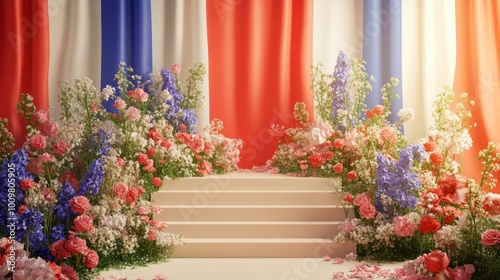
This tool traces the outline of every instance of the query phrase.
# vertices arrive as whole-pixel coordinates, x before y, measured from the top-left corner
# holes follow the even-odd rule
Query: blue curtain
[[[392,105],[389,120],[392,122],[399,120],[397,113],[402,107],[403,100],[402,91],[402,21],[401,0],[364,0],[363,5],[363,59],[367,62],[366,69],[368,74],[374,76],[376,81],[373,84],[373,90],[368,96],[366,102],[369,109],[375,105],[382,104],[380,90],[385,83],[389,82],[391,77],[395,77],[399,79],[399,85],[394,92],[399,94],[400,98],[395,100]]]
[[[151,0],[102,0],[101,5],[102,36],[101,88],[107,85],[117,86],[113,79],[118,69],[119,62],[124,62],[133,68],[135,74],[143,76],[143,81],[148,78],[147,75],[152,72],[152,51]],[[107,102],[103,105],[109,110],[116,110],[111,106],[113,102]]]

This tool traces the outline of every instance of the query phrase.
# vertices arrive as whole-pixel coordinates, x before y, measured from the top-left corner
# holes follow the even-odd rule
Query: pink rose
[[[78,237],[70,236],[68,240],[67,239],[64,245],[64,248],[72,254],[77,254],[82,253],[86,250],[87,250],[86,242],[85,240]]]
[[[50,204],[51,203],[55,200],[56,196],[54,192],[49,188],[46,187],[42,189],[43,200],[48,203]]]
[[[68,146],[66,142],[62,141],[57,141],[54,145],[53,147],[54,151],[55,154],[60,155],[65,154],[68,150]]]
[[[89,231],[93,229],[94,228],[93,221],[92,217],[85,214],[82,214],[74,219],[72,229],[73,229],[79,232],[85,231]]]
[[[198,170],[201,175],[205,176],[212,173],[212,165],[211,163],[207,161],[204,161],[200,163],[198,167]]]
[[[156,187],[160,187],[162,185],[162,181],[159,177],[155,177],[152,181],[153,186]]]
[[[375,218],[377,211],[373,205],[371,204],[363,204],[359,209],[359,213],[361,217],[362,218],[367,219],[371,219]]]
[[[485,198],[483,202],[483,208],[489,215],[494,216],[500,215],[500,194],[492,193],[487,193]]]
[[[43,163],[51,162],[55,160],[54,156],[46,152],[44,152],[40,157],[40,161]]]
[[[44,149],[46,146],[46,141],[45,136],[38,134],[37,134],[30,139],[29,143],[31,148],[38,150]]]
[[[119,167],[123,167],[125,163],[124,159],[120,158],[117,158],[117,164]]]
[[[150,213],[150,210],[144,207],[140,207],[137,209],[137,213],[140,215],[146,215]]]
[[[180,66],[178,64],[174,64],[172,67],[172,71],[174,74],[178,74],[180,71]]]
[[[413,236],[414,232],[419,228],[417,226],[410,217],[406,216],[398,216],[393,218],[393,220],[395,224],[395,231],[396,235],[403,237],[409,236]]]
[[[160,214],[162,212],[162,208],[160,206],[156,205],[152,205],[151,208],[151,212],[158,214]]]
[[[97,253],[93,250],[88,249],[82,254],[84,254],[84,258],[83,261],[85,264],[87,268],[94,268],[98,265],[99,261],[99,257]]]
[[[436,250],[428,254],[426,254],[422,257],[424,257],[424,263],[428,271],[435,273],[439,273],[445,271],[448,266],[450,262],[449,258],[448,258],[447,254],[437,250]]]
[[[77,196],[69,201],[69,202],[71,206],[71,210],[76,213],[83,213],[91,206],[89,201],[86,197],[82,196]]]
[[[45,127],[45,132],[47,136],[53,137],[57,136],[57,135],[59,128],[59,124],[56,122],[49,122]]]
[[[44,122],[48,121],[48,113],[47,111],[39,110],[41,111],[37,111],[34,116],[36,121],[40,123],[46,123]]]
[[[361,194],[357,194],[353,201],[353,204],[356,206],[360,207],[367,204],[371,204],[371,199],[366,194],[362,193]]]
[[[125,108],[126,106],[126,104],[124,100],[122,100],[119,96],[115,101],[112,106],[118,110],[121,110]]]
[[[125,200],[127,196],[129,187],[125,184],[120,182],[118,183],[116,183],[113,187],[113,194],[118,198]]]
[[[379,133],[380,139],[382,143],[385,142],[393,143],[396,142],[397,138],[397,133],[392,129],[388,127],[384,127],[380,129]]]
[[[51,253],[55,258],[56,260],[60,260],[69,258],[71,256],[71,252],[68,251],[65,246],[66,240],[64,239],[54,242],[50,247],[50,251]]]
[[[332,168],[332,170],[336,173],[334,174],[338,174],[342,173],[343,169],[343,164],[341,163],[336,163]]]
[[[19,184],[20,184],[21,189],[25,191],[26,190],[33,188],[35,186],[35,182],[33,180],[29,179],[25,179],[21,180]]]
[[[141,88],[136,88],[136,89],[128,91],[126,95],[132,98],[136,101],[145,102],[148,100],[149,95]]]
[[[481,234],[481,243],[488,246],[494,246],[498,244],[500,244],[500,230],[488,229]]]
[[[134,107],[129,107],[125,115],[128,119],[132,120],[136,120],[140,118],[141,114],[141,111],[138,109]]]
[[[69,279],[74,280],[78,280],[79,278],[78,274],[74,269],[74,268],[64,263],[61,263],[60,268],[61,266],[61,272]]]
[[[139,196],[139,193],[137,188],[130,187],[126,196],[126,201],[130,203],[136,202]]]

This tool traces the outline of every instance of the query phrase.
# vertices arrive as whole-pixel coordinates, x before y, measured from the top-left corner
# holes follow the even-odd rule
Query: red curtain
[[[472,127],[470,131],[473,141],[473,148],[465,153],[462,160],[464,174],[479,181],[482,166],[478,160],[478,152],[486,147],[489,141],[500,143],[500,127],[498,123],[500,119],[500,6],[497,0],[486,0],[482,1],[456,1],[457,37],[457,61],[454,85],[456,95],[466,91],[475,103],[473,111]],[[494,190],[494,192],[500,193],[500,183]],[[498,171],[495,178],[500,179],[500,175]]]
[[[295,103],[301,101],[306,103],[312,119],[313,99],[309,89],[310,83],[310,71],[312,63],[312,1],[304,0],[255,0],[251,1],[233,0],[207,0],[207,17],[209,64],[210,118],[220,118],[224,123],[223,133],[229,137],[240,138],[245,142],[241,154],[240,168],[248,168],[264,164],[272,156],[276,143],[271,137],[268,130],[273,123],[288,126],[293,125],[293,108]]]
[[[38,109],[48,110],[48,77],[49,55],[49,34],[48,5],[47,0],[31,0],[27,1],[15,0],[0,1],[0,50],[0,84],[2,84],[2,90],[0,94],[0,118],[7,118],[9,122],[9,128],[16,140],[16,147],[20,147],[25,139],[25,129],[17,114],[16,105],[19,100],[20,93],[30,93],[34,98],[34,102]]]

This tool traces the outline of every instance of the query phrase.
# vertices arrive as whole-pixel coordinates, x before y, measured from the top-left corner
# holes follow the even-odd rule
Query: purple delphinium
[[[9,234],[10,229],[6,227],[9,222],[14,220],[18,217],[17,208],[23,201],[25,192],[19,187],[19,182],[24,179],[33,179],[34,177],[26,171],[26,166],[28,162],[28,155],[24,149],[20,149],[15,151],[11,158],[8,158],[3,161],[0,173],[0,227],[5,233]],[[14,204],[8,204],[12,201],[12,197],[9,202],[9,190],[13,185],[14,187],[15,200]],[[11,211],[14,205],[14,211]]]
[[[181,92],[180,93],[175,84],[176,80],[175,76],[167,69],[163,69],[161,72],[163,83],[162,90],[167,90],[173,98],[165,102],[170,106],[165,116],[169,124],[173,126],[175,130],[179,131],[179,125],[185,125],[188,133],[194,133],[197,125],[198,121],[193,110],[189,110],[181,107],[181,102],[185,99]]]
[[[378,211],[392,217],[395,215],[401,215],[403,210],[408,209],[415,209],[418,201],[418,189],[421,185],[421,181],[418,175],[410,170],[414,165],[415,161],[421,161],[424,150],[422,145],[412,145],[402,149],[399,153],[399,161],[391,160],[380,154],[377,157],[377,188],[375,206]]]
[[[64,222],[73,214],[70,208],[71,207],[69,201],[75,197],[75,194],[74,189],[68,181],[64,182],[62,187],[58,195],[57,203],[53,209],[53,212],[58,219],[62,222]]]
[[[66,225],[62,224],[58,224],[51,229],[50,238],[50,242],[53,243],[59,240],[65,239],[66,237],[67,228]]]
[[[97,195],[101,184],[104,178],[104,171],[103,166],[104,162],[100,157],[91,163],[87,172],[83,176],[79,184],[79,188],[77,192],[77,196],[82,195],[82,196]]]
[[[347,110],[346,104],[348,107],[350,103],[350,96],[348,90],[348,86],[350,63],[346,53],[344,51],[340,51],[337,57],[337,63],[333,72],[334,80],[331,86],[333,98],[332,103],[332,118],[334,121],[339,117],[338,110]],[[340,130],[344,132],[346,128],[343,124],[339,124],[336,129]]]

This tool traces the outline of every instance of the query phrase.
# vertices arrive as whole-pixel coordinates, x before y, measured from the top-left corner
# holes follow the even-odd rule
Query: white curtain
[[[91,79],[98,88],[100,84],[101,62],[101,1],[49,0],[48,5],[49,9],[50,43],[49,86],[49,104],[51,111],[51,117],[57,120],[60,116],[60,110],[57,99],[59,93],[58,84],[61,80],[66,80],[73,84],[75,79],[80,79],[85,76]]]
[[[432,114],[432,104],[436,94],[443,91],[443,87],[447,85],[452,87],[455,71],[456,53],[455,0],[443,0],[439,1],[429,0],[403,0],[402,6],[403,54],[403,102],[405,108],[413,108],[415,115],[415,120],[409,122],[405,128],[405,135],[413,142],[428,135],[428,129],[433,124]]]
[[[170,69],[173,64],[179,64],[181,67],[181,73],[180,77],[183,82],[188,68],[197,63],[203,63],[208,68],[208,48],[206,18],[206,0],[171,0],[167,1],[161,0],[152,0],[153,60],[153,70],[158,71],[164,68]],[[198,128],[201,129],[209,123],[209,106],[208,83],[208,74],[202,88],[205,95],[203,108],[198,112],[199,123]]]

